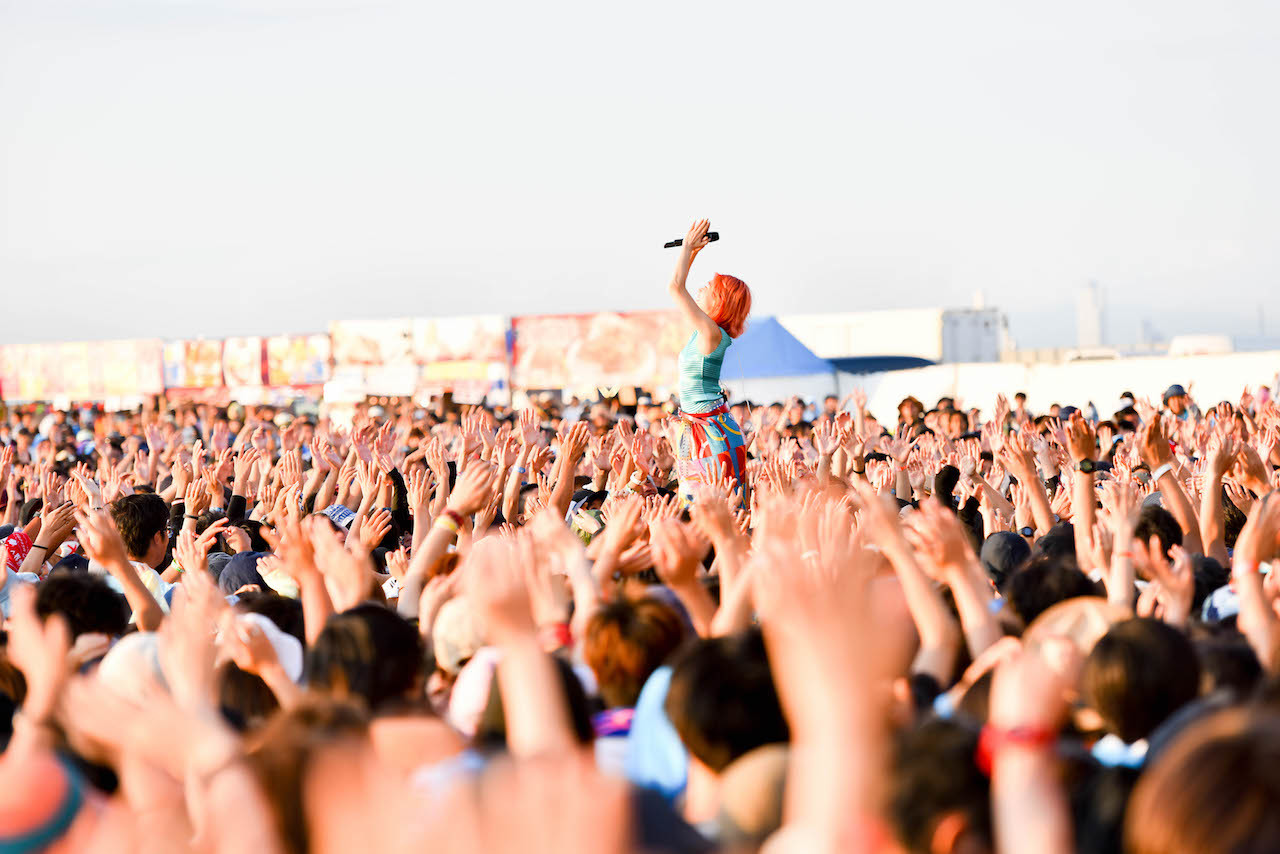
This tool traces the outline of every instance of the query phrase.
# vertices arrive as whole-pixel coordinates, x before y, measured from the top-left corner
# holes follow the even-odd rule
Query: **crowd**
[[[349,424],[276,407],[168,405],[114,413],[86,409],[12,412],[0,429],[0,609],[4,615],[0,681],[0,851],[451,852],[1104,852],[1229,854],[1280,850],[1280,583],[1272,569],[1280,540],[1280,411],[1266,389],[1199,408],[1185,387],[1169,386],[1159,406],[1128,394],[1113,407],[1059,405],[1034,414],[1021,393],[982,409],[945,397],[930,408],[912,396],[874,415],[860,390],[841,401],[727,402],[718,383],[723,356],[747,321],[751,293],[740,279],[719,274],[694,296],[685,285],[694,256],[711,241],[705,219],[686,234],[669,291],[695,332],[680,355],[679,401],[564,403],[544,395],[523,406],[360,406]]]
[[[867,412],[865,397],[731,406],[746,443],[744,477],[706,478],[688,499],[679,494],[672,403],[564,405],[538,398],[527,407],[361,407],[350,428],[272,408],[185,406],[166,411],[12,413],[0,432],[5,634],[0,683],[8,745],[0,762],[0,835],[5,850],[648,850],[1241,852],[1280,846],[1276,656],[1280,633],[1274,572],[1280,501],[1273,500],[1280,410],[1262,393],[1199,408],[1175,385],[1160,406],[1128,398],[1096,423],[1069,405],[1039,416],[1000,397],[990,411],[904,399],[896,414]]]

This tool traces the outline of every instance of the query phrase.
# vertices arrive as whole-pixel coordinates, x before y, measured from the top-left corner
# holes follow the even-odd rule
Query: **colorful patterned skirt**
[[[676,469],[679,482],[679,494],[683,501],[690,501],[697,487],[730,475],[743,484],[746,468],[746,447],[743,433],[726,406],[722,405],[706,413],[693,413],[681,411],[677,428]]]

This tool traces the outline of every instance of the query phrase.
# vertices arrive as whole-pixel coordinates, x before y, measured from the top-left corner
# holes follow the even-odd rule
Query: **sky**
[[[846,2],[384,2],[372,0],[0,0],[0,290],[6,309],[0,343],[139,337],[214,337],[324,330],[331,319],[453,314],[574,312],[662,308],[674,255],[660,246],[705,215],[723,238],[699,257],[693,278],[731,272],[752,285],[756,314],[973,305],[975,294],[1005,311],[1020,347],[1071,346],[1077,289],[1096,279],[1106,295],[1108,344],[1131,345],[1144,318],[1163,334],[1280,335],[1280,118],[1274,89],[1280,78],[1280,3],[1258,2]]]

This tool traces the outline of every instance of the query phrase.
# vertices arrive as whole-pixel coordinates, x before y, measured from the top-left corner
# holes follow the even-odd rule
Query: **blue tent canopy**
[[[806,376],[816,374],[834,375],[835,369],[831,362],[817,356],[787,330],[773,316],[752,319],[746,330],[727,351],[721,373],[722,381],[729,382],[757,378]]]

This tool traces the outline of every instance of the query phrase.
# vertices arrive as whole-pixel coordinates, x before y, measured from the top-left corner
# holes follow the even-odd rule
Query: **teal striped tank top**
[[[713,352],[704,356],[697,344],[699,334],[696,330],[679,354],[679,397],[682,410],[691,413],[705,413],[713,410],[725,402],[720,387],[720,376],[725,354],[733,339],[722,328],[719,344]]]

